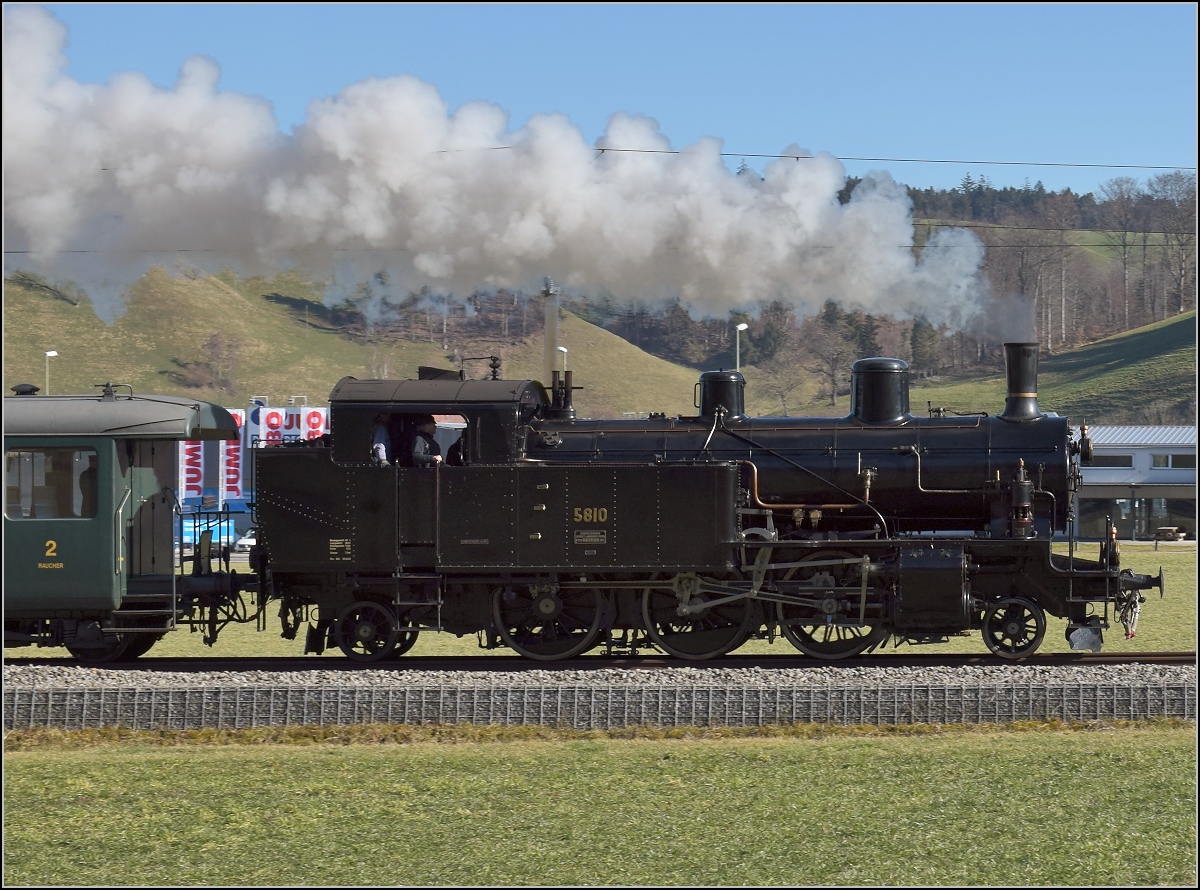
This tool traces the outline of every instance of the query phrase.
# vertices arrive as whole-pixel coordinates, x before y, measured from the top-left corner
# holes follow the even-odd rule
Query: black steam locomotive
[[[1006,344],[1008,394],[1002,414],[914,417],[909,410],[908,369],[901,359],[869,358],[854,364],[851,414],[841,418],[752,418],[745,415],[742,374],[723,370],[700,375],[696,416],[652,415],[644,420],[580,420],[574,416],[571,373],[554,374],[549,394],[540,382],[498,380],[465,380],[460,373],[435,371],[416,381],[341,379],[331,394],[330,441],[258,450],[256,456],[259,591],[281,602],[286,627],[310,620],[305,651],[336,645],[349,657],[369,662],[406,651],[423,630],[476,633],[486,647],[506,646],[533,660],[562,660],[599,646],[620,652],[653,647],[686,660],[727,654],[753,636],[781,634],[808,656],[833,660],[866,652],[887,641],[929,643],[976,629],[995,655],[1015,660],[1033,654],[1045,636],[1047,615],[1067,619],[1066,634],[1074,648],[1097,649],[1112,616],[1132,635],[1146,589],[1163,581],[1118,568],[1114,551],[1093,562],[1075,556],[1072,500],[1092,448],[1084,426],[1077,439],[1066,418],[1041,412],[1036,398],[1037,344]],[[407,423],[428,414],[456,419],[458,460],[431,468],[373,464],[371,427],[383,415],[401,438]],[[1069,554],[1051,553],[1054,534],[1068,535]]]
[[[1008,393],[999,415],[910,414],[907,364],[895,358],[867,358],[853,365],[851,414],[838,418],[747,417],[743,376],[735,371],[705,372],[697,383],[696,415],[632,420],[580,420],[574,415],[572,374],[553,375],[549,392],[539,381],[501,381],[496,359],[489,380],[466,380],[462,372],[423,369],[415,381],[341,379],[330,395],[331,434],[321,439],[254,449],[257,541],[248,577],[214,564],[210,533],[201,534],[195,554],[172,560],[170,526],[184,518],[168,485],[177,449],[156,440],[237,437],[237,427],[224,409],[190,400],[135,397],[109,385],[99,396],[37,398],[31,385],[6,400],[5,645],[65,645],[81,660],[104,661],[139,655],[172,628],[197,625],[211,644],[227,623],[263,619],[277,604],[285,638],[304,632],[306,653],[337,647],[349,658],[369,663],[404,653],[423,631],[475,634],[486,648],[507,647],[528,658],[551,662],[598,648],[610,653],[657,649],[683,659],[707,659],[732,651],[750,638],[782,636],[811,658],[838,659],[867,652],[887,642],[929,644],[978,629],[995,656],[1024,659],[1041,645],[1049,616],[1064,619],[1072,648],[1097,650],[1112,619],[1133,635],[1145,590],[1163,581],[1119,568],[1115,548],[1103,548],[1099,561],[1076,557],[1072,499],[1092,450],[1086,431],[1037,406],[1037,344],[1006,344]],[[399,443],[428,415],[440,417],[446,460],[429,467],[375,459],[374,432],[382,427]],[[1051,552],[1056,534],[1067,538],[1067,554]],[[84,481],[97,468],[100,484]]]

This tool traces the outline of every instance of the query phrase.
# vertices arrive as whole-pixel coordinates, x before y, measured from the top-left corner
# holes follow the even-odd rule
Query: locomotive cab
[[[438,561],[438,526],[446,474],[490,466],[512,466],[523,454],[527,420],[543,411],[548,402],[545,390],[537,381],[463,380],[454,375],[412,381],[341,379],[330,394],[331,436],[327,448],[280,447],[255,450],[259,495],[257,508],[262,546],[277,586],[312,590],[306,597],[329,604],[337,599],[338,575],[351,562],[357,571],[373,575],[431,571]],[[446,461],[434,469],[411,466],[411,432],[420,419],[431,416],[439,419],[436,436]],[[393,459],[384,464],[373,459],[373,428],[380,424],[389,429]]]
[[[463,464],[507,463],[517,458],[524,450],[525,424],[532,418],[540,415],[551,405],[545,389],[537,381],[461,380],[446,379],[407,381],[381,380],[361,380],[348,376],[337,383],[330,395],[333,461],[346,465],[370,464],[373,425],[379,414],[387,417],[398,435],[393,435],[393,442],[403,439],[412,419],[421,415],[450,416],[458,419],[443,424],[442,429],[461,429]]]

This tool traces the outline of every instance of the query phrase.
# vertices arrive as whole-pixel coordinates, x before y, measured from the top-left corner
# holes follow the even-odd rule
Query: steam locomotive
[[[1003,659],[1025,659],[1041,646],[1050,616],[1064,620],[1071,648],[1098,651],[1112,620],[1133,636],[1146,591],[1164,580],[1120,568],[1115,548],[1103,547],[1098,561],[1076,556],[1073,499],[1092,448],[1086,431],[1037,406],[1037,344],[1006,343],[1007,396],[1002,414],[910,413],[908,365],[895,358],[866,358],[853,364],[850,414],[838,418],[747,417],[743,376],[734,370],[702,372],[696,387],[696,415],[625,420],[588,420],[575,417],[572,372],[554,373],[550,383],[501,380],[496,358],[489,379],[467,380],[462,372],[420,369],[417,381],[341,379],[329,395],[331,432],[326,438],[254,450],[257,541],[248,578],[217,566],[203,543],[187,570],[160,578],[145,561],[126,592],[83,609],[49,592],[9,605],[11,530],[26,523],[6,523],[6,640],[65,645],[86,661],[129,656],[174,626],[199,623],[211,642],[228,622],[262,619],[276,603],[286,638],[304,632],[305,653],[336,647],[348,658],[370,663],[404,654],[424,631],[476,634],[484,648],[506,647],[529,659],[554,662],[601,647],[608,653],[655,649],[688,661],[718,657],[754,638],[783,638],[811,658],[833,660],[868,652],[888,642],[924,645],[979,630],[989,651]],[[447,419],[456,460],[428,468],[372,459],[373,428],[383,419],[400,440],[427,414]],[[25,585],[46,576],[17,566]],[[1051,552],[1054,536],[1066,537],[1067,554]],[[17,396],[26,407],[49,400]]]

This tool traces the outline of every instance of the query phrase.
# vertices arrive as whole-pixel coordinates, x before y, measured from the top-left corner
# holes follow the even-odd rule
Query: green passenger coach
[[[238,439],[236,419],[222,407],[194,399],[163,396],[135,396],[127,385],[104,384],[96,395],[37,396],[37,386],[23,384],[12,388],[16,395],[4,398],[3,432],[6,463],[6,495],[4,519],[4,646],[65,645],[74,656],[84,661],[106,661],[142,654],[186,616],[195,597],[236,593],[236,575],[212,571],[208,547],[193,557],[185,575],[183,561],[176,562],[175,541],[181,513],[176,493],[180,441]]]

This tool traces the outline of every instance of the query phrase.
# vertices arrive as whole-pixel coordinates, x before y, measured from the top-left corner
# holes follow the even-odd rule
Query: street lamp
[[[563,365],[562,369],[565,374],[567,367],[567,355],[568,351],[567,347],[559,346],[558,345],[557,350],[562,353],[563,359]]]
[[[51,357],[57,357],[58,354],[56,350],[45,351],[46,361],[46,395],[50,395],[50,382],[49,361]]]
[[[748,328],[748,323],[740,323],[736,325],[736,370],[740,372],[740,333]]]

